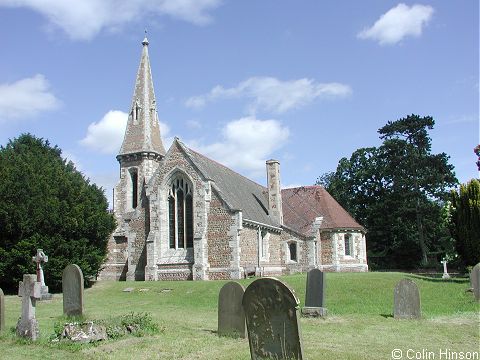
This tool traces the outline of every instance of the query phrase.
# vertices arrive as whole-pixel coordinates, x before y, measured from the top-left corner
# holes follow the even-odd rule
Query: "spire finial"
[[[145,29],[145,36],[142,42],[142,46],[143,44],[144,46],[149,44],[149,42],[147,38],[147,29]]]

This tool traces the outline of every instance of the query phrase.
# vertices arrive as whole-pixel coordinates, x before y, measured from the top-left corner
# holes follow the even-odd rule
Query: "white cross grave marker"
[[[36,275],[32,274],[23,274],[23,281],[19,282],[18,296],[22,297],[22,314],[16,326],[16,332],[18,336],[28,338],[35,341],[39,336],[38,322],[35,317],[35,312],[36,300],[41,299],[41,283],[36,280]]]
[[[442,276],[442,279],[449,279],[450,277],[450,276],[447,271],[447,262],[446,260],[442,260],[441,263],[443,264],[444,272]]]
[[[42,262],[46,263],[48,262],[48,258],[49,257],[44,254],[43,249],[37,249],[37,255],[32,257],[32,261],[36,263],[37,282],[38,281],[39,282],[44,286],[45,286],[44,277],[42,266],[41,264]]]

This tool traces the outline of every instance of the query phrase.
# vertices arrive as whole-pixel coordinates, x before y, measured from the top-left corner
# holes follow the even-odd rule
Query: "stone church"
[[[122,146],[116,158],[120,165],[120,178],[114,190],[114,214],[118,224],[108,243],[109,254],[99,279],[154,280],[178,280],[239,279],[249,275],[265,276],[307,271],[315,267],[325,271],[368,271],[366,255],[365,229],[360,225],[320,186],[306,186],[297,188],[281,189],[280,165],[277,160],[266,160],[267,187],[262,186],[219,163],[189,148],[177,138],[166,152],[161,137],[148,52],[149,41],[145,37],[131,106]]]

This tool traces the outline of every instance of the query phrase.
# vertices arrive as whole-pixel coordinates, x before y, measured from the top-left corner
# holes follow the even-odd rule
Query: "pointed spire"
[[[142,40],[142,45],[147,46],[148,46],[149,43],[147,37],[147,31],[145,28],[145,36],[143,42]]]
[[[142,43],[143,47],[140,64],[138,69],[133,97],[124,138],[119,154],[122,155],[140,153],[150,153],[165,156],[165,149],[161,139],[159,122],[157,113],[153,82],[148,52],[148,41],[145,30],[145,37]]]

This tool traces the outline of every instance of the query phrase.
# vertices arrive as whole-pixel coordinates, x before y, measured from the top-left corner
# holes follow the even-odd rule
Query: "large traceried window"
[[[173,249],[192,248],[193,246],[193,206],[192,189],[189,183],[184,178],[177,178],[172,184],[169,190],[168,203],[169,243],[169,247]]]

